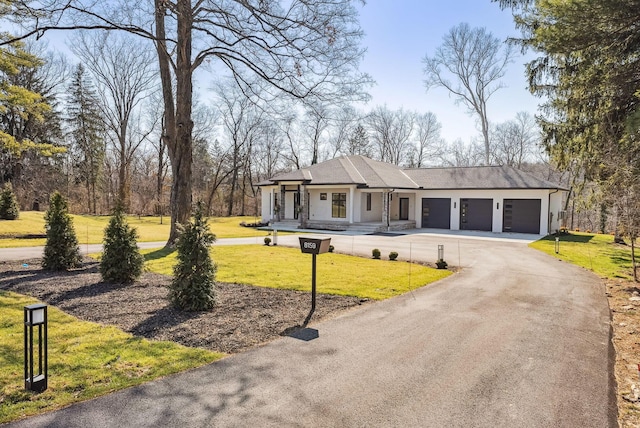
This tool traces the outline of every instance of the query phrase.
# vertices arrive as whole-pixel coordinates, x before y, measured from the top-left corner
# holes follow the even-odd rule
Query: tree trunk
[[[631,243],[631,255],[632,261],[633,277],[635,282],[638,282],[637,271],[637,266],[635,254],[635,237],[631,237],[630,239]]]
[[[235,189],[237,185],[238,175],[237,169],[235,165],[234,164],[234,169],[232,174],[230,187],[229,191],[228,206],[228,210],[227,214],[229,217],[232,216],[233,212],[233,208],[235,196]]]
[[[164,19],[166,10],[166,3],[161,0],[155,0],[155,13],[158,57],[164,103],[165,141],[171,162],[172,172],[172,182],[170,206],[171,210],[171,227],[167,246],[173,246],[178,237],[177,224],[186,222],[189,218],[191,211],[191,184],[192,150],[191,132],[193,125],[191,120],[192,92],[191,36],[192,20],[191,3],[187,0],[179,0],[177,4],[177,20],[176,94],[174,103],[170,56],[166,46],[166,35]]]

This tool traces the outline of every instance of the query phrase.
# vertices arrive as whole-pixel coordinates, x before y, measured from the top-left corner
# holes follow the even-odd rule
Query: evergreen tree
[[[67,200],[57,191],[50,197],[49,208],[45,214],[45,223],[47,238],[42,265],[45,270],[67,270],[81,265],[81,258],[77,238],[68,209],[68,205]]]
[[[174,277],[170,286],[169,298],[175,305],[184,310],[195,311],[211,309],[216,304],[215,281],[216,268],[210,257],[209,248],[216,238],[214,234],[210,232],[206,219],[203,214],[204,207],[202,202],[198,202],[194,213],[193,220],[186,224],[180,226],[181,231],[177,243],[177,263],[174,269]]]
[[[127,283],[135,281],[142,273],[145,258],[141,255],[137,246],[137,233],[136,229],[129,226],[124,215],[122,203],[118,200],[113,214],[105,231],[103,243],[104,244],[102,258],[100,264],[100,272],[103,280],[112,282],[123,283]]]
[[[0,194],[0,219],[7,220],[13,220],[18,219],[19,215],[19,209],[16,197],[10,182],[6,182]]]
[[[69,89],[67,116],[67,120],[70,130],[68,135],[71,142],[71,150],[75,167],[79,174],[78,180],[86,185],[88,212],[96,214],[97,194],[96,189],[100,176],[105,155],[105,145],[104,138],[105,128],[98,106],[99,101],[94,89],[93,85],[82,64],[77,65]]]
[[[64,148],[58,147],[41,137],[35,130],[39,125],[48,121],[53,110],[47,99],[37,92],[29,88],[32,82],[27,81],[43,66],[44,61],[26,50],[23,43],[17,42],[5,44],[6,40],[12,37],[6,33],[0,33],[0,91],[0,175],[3,180],[9,179],[13,174],[13,170],[16,164],[26,153],[31,152],[44,156],[51,156],[55,154],[64,152]],[[47,123],[45,129],[54,127]],[[0,19],[3,11],[0,6]]]

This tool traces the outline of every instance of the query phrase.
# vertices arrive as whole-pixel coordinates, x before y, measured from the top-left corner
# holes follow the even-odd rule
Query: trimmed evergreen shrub
[[[271,242],[271,238],[267,237],[265,237],[264,240],[264,245],[269,246]]]
[[[19,215],[19,209],[16,196],[13,191],[11,183],[7,182],[3,187],[2,191],[0,194],[0,219],[7,220],[13,220],[18,219]]]
[[[389,260],[394,261],[396,260],[399,254],[398,253],[398,252],[393,251],[389,253]]]
[[[372,250],[372,257],[375,259],[380,259],[381,255],[381,253],[379,249],[376,248]]]
[[[44,215],[47,239],[44,251],[44,255],[42,263],[42,267],[47,270],[67,270],[81,265],[81,257],[75,231],[73,226],[72,219],[68,211],[68,205],[67,200],[57,191],[50,197],[49,208]]]
[[[118,283],[129,283],[134,281],[142,274],[144,263],[144,257],[141,255],[137,246],[137,230],[129,226],[124,215],[122,203],[118,202],[108,225],[105,229],[103,243],[103,252],[100,264],[100,272],[103,280]]]
[[[174,277],[170,285],[169,297],[172,303],[183,310],[190,311],[198,311],[210,309],[216,304],[215,277],[216,268],[210,256],[209,248],[216,238],[214,234],[210,232],[206,219],[203,214],[204,208],[202,202],[197,202],[193,220],[185,225],[179,225],[180,235],[177,241],[177,263],[174,268]]]

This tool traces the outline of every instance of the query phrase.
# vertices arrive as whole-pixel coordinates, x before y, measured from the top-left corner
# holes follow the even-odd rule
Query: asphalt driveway
[[[370,254],[372,248],[399,252],[402,257],[435,262],[438,244],[445,244],[445,258],[451,265],[462,265],[464,270],[440,282],[405,295],[346,313],[332,320],[314,324],[298,338],[285,337],[258,348],[185,373],[172,376],[10,425],[14,427],[153,427],[161,426],[220,427],[400,426],[405,427],[615,427],[615,403],[612,398],[609,313],[603,285],[595,275],[527,248],[525,240],[475,238],[415,234],[395,237],[359,236],[334,236],[333,243],[339,251]],[[280,244],[296,245],[296,237],[280,237]]]

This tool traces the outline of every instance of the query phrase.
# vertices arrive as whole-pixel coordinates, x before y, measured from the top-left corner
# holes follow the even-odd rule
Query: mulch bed
[[[80,319],[114,326],[138,336],[156,340],[169,340],[191,347],[198,347],[226,353],[236,353],[296,331],[303,323],[309,312],[311,304],[311,293],[263,288],[243,284],[217,283],[218,304],[213,310],[204,312],[183,312],[172,306],[167,299],[170,277],[147,272],[133,284],[115,284],[103,282],[98,271],[98,262],[87,258],[81,267],[68,272],[49,272],[41,269],[39,260],[12,262],[0,262],[0,289],[31,296],[60,309]],[[312,318],[312,322],[328,318],[348,309],[364,304],[367,300],[351,297],[318,294],[315,313]]]

